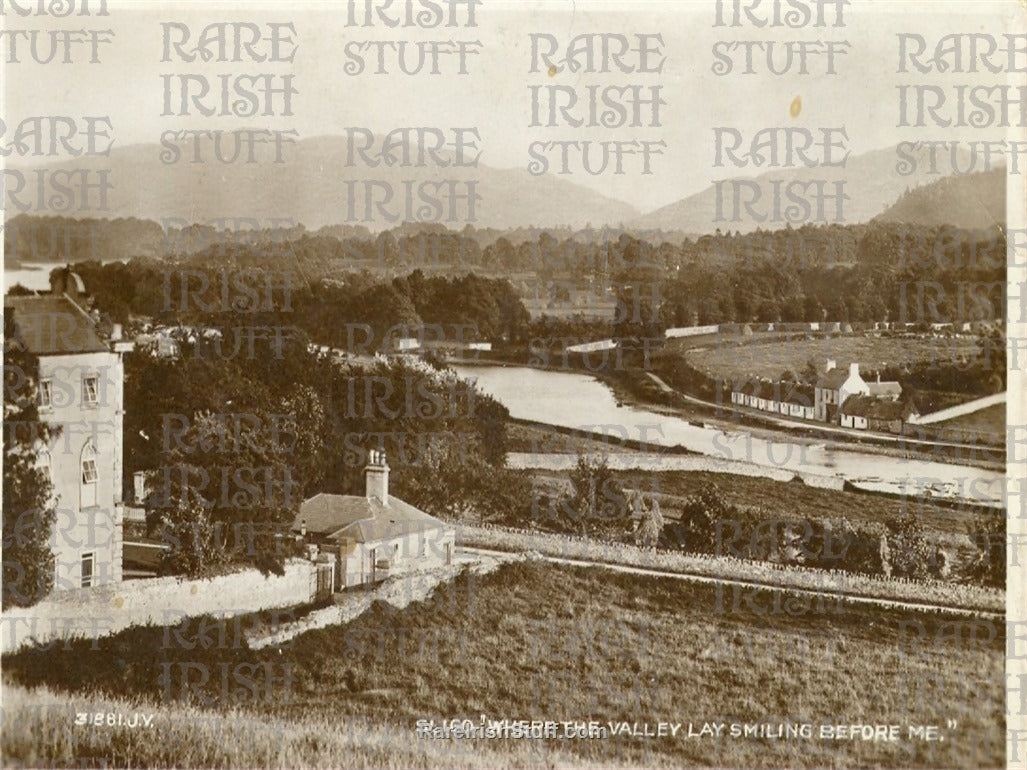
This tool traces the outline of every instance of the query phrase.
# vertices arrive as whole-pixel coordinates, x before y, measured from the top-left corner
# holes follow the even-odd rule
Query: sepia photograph
[[[440,768],[1027,768],[1027,410],[1027,4],[1006,0],[0,0],[0,198],[3,202],[4,383],[0,643],[0,768]]]

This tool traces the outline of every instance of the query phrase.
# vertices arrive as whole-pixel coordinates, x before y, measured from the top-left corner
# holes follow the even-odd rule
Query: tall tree
[[[59,429],[40,421],[37,406],[37,388],[38,359],[27,350],[18,337],[10,314],[5,314],[4,410],[3,507],[2,607],[29,606],[37,603],[52,590],[55,576],[54,556],[50,544],[56,513],[48,470],[40,466],[40,455],[59,433]]]
[[[562,506],[575,528],[582,534],[608,533],[626,526],[629,515],[629,507],[625,493],[609,465],[606,456],[594,457],[579,455],[576,466],[570,473],[573,492],[569,500]]]

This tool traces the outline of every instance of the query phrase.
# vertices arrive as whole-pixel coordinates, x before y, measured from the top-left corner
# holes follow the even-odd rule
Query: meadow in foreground
[[[578,762],[653,766],[798,767],[990,767],[1004,762],[1003,670],[1004,632],[1001,623],[838,605],[811,606],[768,591],[725,592],[680,581],[521,561],[482,577],[466,573],[428,600],[397,610],[379,604],[350,624],[306,633],[280,649],[251,650],[221,621],[224,634],[201,633],[197,620],[176,629],[133,629],[106,640],[24,653],[4,659],[6,697],[3,747],[6,764],[73,764],[76,756],[108,757],[112,766],[255,766],[552,766]],[[430,741],[416,737],[418,719],[480,718],[483,713],[494,719],[595,720],[599,723],[681,723],[678,737],[651,738],[619,736],[596,740]],[[683,738],[690,722],[696,732],[705,723],[865,724],[900,725],[901,741],[753,738]],[[23,735],[22,724],[38,715],[30,704],[50,698],[84,711],[102,697],[129,704],[96,710],[155,710],[153,734],[105,728],[79,733],[74,746],[51,737],[68,729],[59,716]],[[258,688],[217,674],[243,666],[277,672]],[[249,718],[284,728],[278,741],[236,735]],[[908,740],[907,728],[918,725],[938,725],[943,741]],[[226,716],[222,727],[197,728],[193,716]],[[201,685],[200,668],[211,674]]]

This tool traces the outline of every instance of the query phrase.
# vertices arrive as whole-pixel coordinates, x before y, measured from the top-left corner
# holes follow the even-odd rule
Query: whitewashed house
[[[294,521],[293,530],[305,538],[308,543],[318,545],[321,552],[336,556],[336,590],[375,583],[397,574],[451,564],[455,547],[455,530],[449,525],[389,494],[389,471],[384,452],[372,450],[365,470],[365,495],[319,494],[303,502]]]

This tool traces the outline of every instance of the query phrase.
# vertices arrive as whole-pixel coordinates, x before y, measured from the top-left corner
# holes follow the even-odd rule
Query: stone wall
[[[185,580],[174,577],[144,579],[54,593],[46,600],[30,608],[13,608],[4,612],[0,620],[0,652],[8,653],[30,644],[45,644],[72,637],[97,638],[112,634],[134,625],[174,625],[186,617],[214,614],[226,617],[307,603],[313,600],[316,590],[316,564],[298,559],[286,563],[284,576],[264,576],[254,569],[201,580]]]

